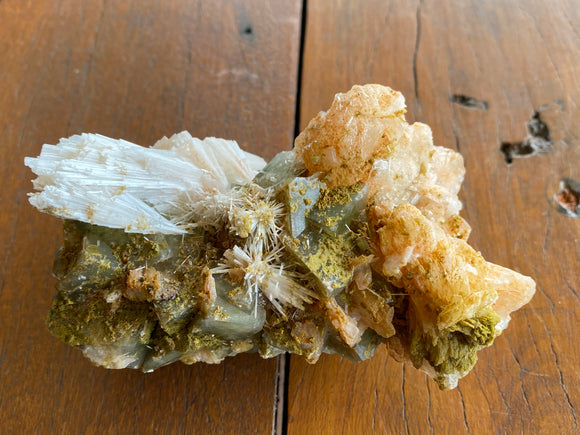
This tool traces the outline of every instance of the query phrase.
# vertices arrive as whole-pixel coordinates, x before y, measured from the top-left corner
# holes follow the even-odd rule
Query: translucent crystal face
[[[78,135],[44,147],[40,158],[25,160],[38,176],[30,202],[41,210],[65,218],[65,241],[55,263],[57,290],[47,323],[54,336],[79,349],[92,361],[107,368],[139,368],[145,372],[175,361],[215,363],[241,352],[257,352],[267,359],[286,351],[302,355],[312,364],[324,353],[336,353],[359,362],[371,357],[381,342],[397,360],[409,361],[432,376],[442,389],[452,388],[474,365],[480,349],[491,344],[508,323],[510,313],[530,300],[536,287],[531,279],[488,262],[467,243],[470,227],[458,214],[462,206],[457,197],[464,175],[463,158],[452,150],[434,146],[428,125],[406,123],[404,99],[400,93],[378,85],[366,85],[336,96],[330,109],[316,116],[296,140],[295,150],[280,153],[268,164],[258,157],[242,151],[233,141],[211,138],[201,141],[184,132],[161,140],[152,149],[95,135]]]

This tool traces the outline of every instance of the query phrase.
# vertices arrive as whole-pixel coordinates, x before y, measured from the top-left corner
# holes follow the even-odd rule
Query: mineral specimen
[[[57,146],[45,145],[40,156],[25,161],[38,177],[29,201],[40,210],[64,218],[64,242],[54,265],[58,288],[46,324],[55,337],[79,349],[94,363],[109,368],[137,368],[147,372],[174,361],[215,363],[240,352],[257,352],[266,359],[287,352],[302,355],[312,364],[324,353],[336,353],[358,362],[370,358],[381,342],[397,360],[408,361],[431,376],[443,390],[451,388],[474,367],[478,352],[506,328],[510,313],[528,302],[536,289],[532,279],[488,262],[466,242],[471,228],[458,214],[462,206],[457,197],[465,172],[460,154],[434,145],[428,125],[406,123],[404,98],[400,93],[378,85],[365,85],[336,96],[328,112],[320,112],[297,138],[294,150],[278,154],[270,163],[241,150],[235,142],[212,138],[201,141],[184,132],[160,140],[151,149],[89,133],[61,140]]]

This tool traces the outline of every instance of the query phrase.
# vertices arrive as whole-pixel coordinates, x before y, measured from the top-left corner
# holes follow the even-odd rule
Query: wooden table
[[[552,199],[562,178],[580,178],[580,9],[574,1],[457,1],[313,0],[257,1],[145,0],[0,0],[0,145],[2,149],[0,203],[0,433],[361,433],[578,433],[580,423],[580,221],[558,212]],[[35,211],[26,201],[32,175],[23,165],[24,156],[37,156],[42,145],[79,132],[96,132],[149,146],[160,137],[186,129],[196,136],[235,137],[244,148],[268,157],[291,147],[293,138],[319,110],[327,109],[334,93],[364,82],[384,83],[406,94],[409,120],[429,123],[436,143],[462,151],[468,171],[462,193],[464,215],[474,228],[470,242],[490,260],[534,277],[539,287],[534,300],[514,316],[508,329],[490,349],[482,350],[477,368],[451,392],[441,392],[421,372],[388,358],[383,348],[372,360],[358,365],[329,355],[311,367],[298,357],[262,360],[256,355],[242,355],[215,366],[173,364],[151,374],[95,368],[78,353],[52,338],[43,324],[56,282],[50,277],[53,254],[61,240],[61,222]],[[506,164],[499,144],[524,139],[525,123],[540,107],[555,142],[550,152]],[[452,95],[473,97],[477,107],[452,99]]]

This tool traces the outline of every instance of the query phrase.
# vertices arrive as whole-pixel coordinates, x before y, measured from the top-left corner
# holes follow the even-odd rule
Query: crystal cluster
[[[64,218],[64,243],[56,258],[57,291],[46,323],[54,336],[79,349],[94,363],[109,368],[137,368],[147,372],[174,361],[215,363],[240,352],[257,352],[266,359],[288,351],[302,356],[314,364],[322,353],[335,353],[358,362],[370,358],[382,342],[397,360],[407,361],[432,376],[442,389],[452,388],[475,365],[477,351],[490,344],[507,326],[509,314],[529,301],[536,289],[532,279],[488,262],[466,242],[471,228],[458,214],[462,206],[457,197],[464,175],[463,160],[457,152],[434,145],[428,125],[406,123],[404,96],[380,85],[365,85],[336,96],[330,109],[317,115],[296,140],[294,151],[281,152],[269,163],[240,149],[235,142],[210,137],[202,141],[185,132],[163,139],[150,148],[89,133],[61,140],[57,146],[45,145],[39,158],[26,158],[26,164],[38,175],[29,201],[40,210]]]

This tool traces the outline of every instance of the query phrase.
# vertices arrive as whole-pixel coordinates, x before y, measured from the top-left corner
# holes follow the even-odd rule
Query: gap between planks
[[[288,390],[290,374],[290,364],[291,358],[289,353],[277,357],[277,363],[275,381],[275,392],[273,408],[272,435],[286,435],[288,432]],[[302,87],[303,59],[304,55],[305,37],[307,25],[307,0],[302,0],[300,15],[301,19],[299,34],[299,40],[297,70],[294,128],[294,139],[300,132],[300,111]]]

